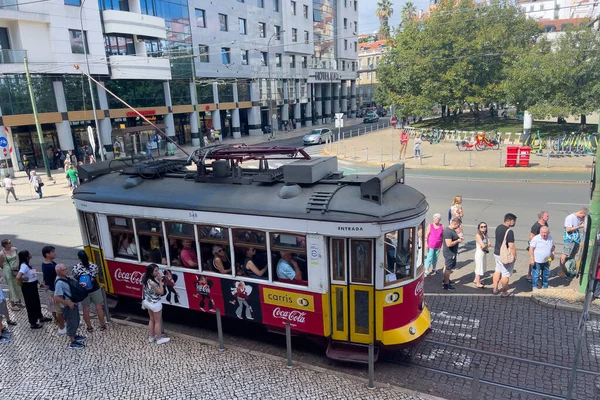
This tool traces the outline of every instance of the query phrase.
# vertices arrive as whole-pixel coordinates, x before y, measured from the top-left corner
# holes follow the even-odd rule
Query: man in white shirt
[[[548,288],[548,280],[550,273],[550,263],[554,258],[555,247],[552,238],[549,234],[549,229],[546,225],[540,228],[540,233],[534,237],[530,242],[529,255],[530,253],[530,264],[533,265],[532,272],[532,290],[538,290],[537,283],[541,272],[542,275],[542,288],[544,289]]]
[[[14,185],[10,177],[10,173],[6,173],[3,183],[5,188],[6,193],[6,197],[5,199],[6,203],[9,203],[8,199],[11,192],[16,202],[18,199],[15,193]]]

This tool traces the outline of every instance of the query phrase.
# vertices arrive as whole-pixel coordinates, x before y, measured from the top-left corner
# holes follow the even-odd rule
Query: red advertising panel
[[[146,266],[116,261],[107,260],[108,269],[111,277],[114,290],[116,294],[142,299],[142,285],[141,281],[145,271],[145,267]]]
[[[224,310],[223,301],[223,297],[221,291],[221,279],[216,277],[189,273],[184,273],[185,278],[189,308],[210,313],[216,313],[216,309]]]
[[[402,289],[402,302],[397,303],[392,305],[383,307],[383,330],[385,331],[398,328],[406,325],[418,317],[420,312],[418,307],[423,296],[423,282],[424,277],[422,274],[421,277],[407,285],[398,289]]]
[[[262,319],[264,324],[270,325],[284,329],[286,322],[290,322],[291,329],[316,335],[324,335],[323,322],[322,299],[322,294],[304,292],[295,290],[278,288],[266,286],[261,286]]]

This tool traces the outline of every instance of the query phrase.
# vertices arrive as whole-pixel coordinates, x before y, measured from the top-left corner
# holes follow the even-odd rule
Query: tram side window
[[[414,228],[407,228],[391,232],[385,234],[385,243],[384,247],[385,253],[385,286],[413,277],[413,254],[412,241]]]
[[[286,233],[271,233],[271,245],[272,263],[275,267],[275,274],[280,282],[308,285],[308,278],[306,250],[306,236]]]
[[[351,262],[351,281],[357,283],[365,283],[369,284],[372,283],[372,240],[351,240],[351,250],[350,254]]]
[[[233,239],[235,260],[234,258],[236,275],[259,279],[268,280],[268,261],[266,247],[266,234],[260,231],[243,229],[233,229]]]
[[[345,263],[345,239],[332,239],[331,243],[332,263],[332,280],[339,281],[345,281],[345,272],[346,268]]]
[[[198,226],[201,257],[203,270],[208,271],[219,272],[223,274],[231,274],[231,268],[229,234],[228,228],[213,226]]]
[[[142,219],[136,219],[136,225],[139,244],[141,252],[141,260],[144,262],[149,262],[157,264],[167,265],[167,261],[161,221]]]
[[[181,223],[167,223],[167,236],[169,248],[169,254],[172,266],[179,266],[185,268],[198,269],[199,265],[196,250],[196,245],[194,229],[194,225]]]
[[[89,241],[91,245],[99,245],[98,231],[94,214],[87,213],[83,213],[85,220],[85,224]]]
[[[424,220],[418,228],[417,235],[418,239],[417,260],[416,264],[417,270],[417,277],[423,272],[424,268],[424,260],[425,250],[424,246],[425,224]]]
[[[116,257],[137,260],[138,248],[135,237],[132,219],[123,217],[112,216],[108,218],[109,227],[114,253]]]

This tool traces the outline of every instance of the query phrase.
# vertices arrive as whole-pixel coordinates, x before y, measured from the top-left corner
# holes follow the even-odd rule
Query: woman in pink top
[[[409,137],[408,133],[407,133],[403,128],[400,135],[400,141],[401,145],[400,150],[400,159],[406,159],[406,154]]]
[[[426,245],[425,249],[427,254],[425,264],[425,276],[433,275],[437,273],[436,268],[437,261],[443,244],[443,232],[444,228],[441,223],[441,214],[437,213],[433,215],[433,223],[428,225],[426,232],[425,241]]]

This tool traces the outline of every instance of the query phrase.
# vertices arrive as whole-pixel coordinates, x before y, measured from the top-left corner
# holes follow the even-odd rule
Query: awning
[[[143,125],[141,126],[129,127],[124,129],[120,129],[116,132],[117,134],[136,133],[140,132],[157,131],[157,129],[151,125]],[[156,127],[164,132],[166,127],[164,124],[157,124]]]

